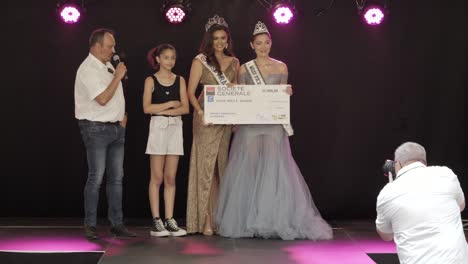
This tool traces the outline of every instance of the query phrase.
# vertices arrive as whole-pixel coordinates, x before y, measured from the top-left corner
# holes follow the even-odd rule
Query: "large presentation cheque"
[[[290,97],[286,92],[287,85],[237,85],[233,86],[219,85],[205,85],[204,90],[204,104],[205,122],[215,124],[288,124],[290,120]]]

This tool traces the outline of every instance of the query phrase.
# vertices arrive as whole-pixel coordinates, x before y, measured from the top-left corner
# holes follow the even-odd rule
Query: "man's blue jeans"
[[[83,141],[86,148],[88,168],[88,176],[84,191],[84,205],[85,215],[84,224],[90,226],[96,226],[100,187],[103,179],[104,173],[106,171],[106,188],[108,207],[108,217],[113,227],[123,223],[122,200],[122,189],[124,153],[125,133],[125,128],[118,123],[110,123],[96,122],[85,120],[79,120],[79,126]]]

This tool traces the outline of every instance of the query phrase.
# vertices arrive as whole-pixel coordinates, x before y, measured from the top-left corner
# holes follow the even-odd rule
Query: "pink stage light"
[[[370,6],[365,9],[363,13],[364,20],[367,24],[372,26],[376,26],[380,25],[383,21],[385,16],[382,8],[377,6]]]
[[[179,6],[172,6],[165,12],[166,18],[170,23],[177,24],[182,22],[186,16],[186,14],[183,9]]]
[[[60,9],[59,13],[61,18],[63,22],[70,24],[73,24],[79,21],[81,14],[79,10],[76,6],[72,5],[65,5]]]
[[[103,252],[102,246],[97,243],[95,243],[88,241],[83,237],[71,236],[64,236],[42,237],[32,235],[14,238],[5,238],[0,241],[0,251],[23,252],[51,253],[58,252]]]
[[[294,15],[292,10],[290,7],[283,5],[281,5],[274,8],[273,15],[275,19],[276,23],[281,24],[286,24],[290,23]]]
[[[366,239],[354,241],[340,239],[336,239],[332,241],[326,241],[300,242],[283,247],[282,251],[287,252],[290,259],[299,264],[318,263],[337,264],[348,263],[371,264],[375,263],[366,253],[396,253],[396,245],[392,242],[386,242],[379,239]]]

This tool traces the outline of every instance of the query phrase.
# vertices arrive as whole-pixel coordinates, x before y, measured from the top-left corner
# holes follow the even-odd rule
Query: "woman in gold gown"
[[[193,141],[190,162],[187,209],[187,233],[202,233],[206,235],[212,235],[214,230],[212,214],[217,198],[218,186],[227,162],[229,145],[232,131],[232,127],[228,125],[211,125],[204,122],[204,99],[203,91],[197,99],[196,95],[197,87],[201,86],[202,90],[204,85],[223,85],[237,82],[237,73],[239,66],[239,60],[232,55],[232,42],[227,24],[223,19],[216,15],[208,21],[205,27],[206,32],[200,48],[200,54],[195,57],[192,63],[188,85],[188,97],[194,109],[193,122]]]

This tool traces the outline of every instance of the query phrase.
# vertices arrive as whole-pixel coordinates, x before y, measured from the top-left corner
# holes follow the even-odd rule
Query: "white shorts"
[[[184,155],[183,146],[183,137],[182,120],[180,116],[171,117],[161,116],[152,116],[150,122],[148,139],[146,151],[146,154],[155,155]]]

